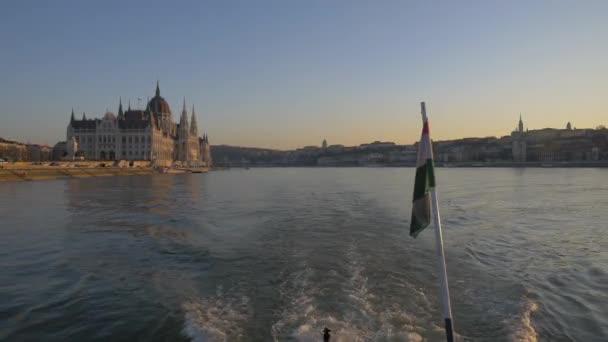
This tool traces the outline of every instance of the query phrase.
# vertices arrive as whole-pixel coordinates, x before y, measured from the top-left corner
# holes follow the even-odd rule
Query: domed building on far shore
[[[115,161],[124,160],[147,160],[158,166],[169,166],[178,161],[185,166],[209,166],[211,162],[209,140],[205,133],[201,139],[193,105],[189,121],[185,98],[179,122],[174,124],[170,107],[166,100],[161,96],[158,82],[155,96],[148,102],[145,110],[131,108],[129,103],[127,110],[123,111],[122,101],[119,99],[118,114],[109,112],[105,113],[102,118],[88,119],[84,113],[81,120],[76,119],[72,109],[71,116],[66,135],[67,141],[74,139],[78,147],[69,158]]]

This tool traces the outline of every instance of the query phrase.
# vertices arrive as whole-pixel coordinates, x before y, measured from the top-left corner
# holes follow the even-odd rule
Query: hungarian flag
[[[429,126],[424,103],[421,102],[423,122],[423,128],[421,137],[418,148],[415,182],[413,197],[413,202],[410,231],[410,235],[415,237],[426,227],[431,223],[431,207],[429,191],[435,187],[435,182],[433,158],[431,143],[429,133]]]

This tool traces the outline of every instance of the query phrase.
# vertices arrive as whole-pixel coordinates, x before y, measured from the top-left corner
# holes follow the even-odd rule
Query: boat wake
[[[183,330],[184,334],[196,342],[211,341],[216,341],[239,340],[243,339],[244,332],[242,328],[248,317],[248,306],[249,298],[245,296],[233,298],[224,295],[222,287],[219,286],[214,297],[206,299],[202,298],[185,302],[182,307],[185,313],[185,322]]]
[[[313,268],[306,267],[286,278],[279,290],[284,306],[279,319],[270,329],[274,341],[319,341],[323,328],[328,327],[332,332],[332,341],[345,342],[374,341],[423,341],[421,334],[425,329],[417,326],[414,318],[397,304],[382,306],[375,303],[375,295],[368,289],[368,278],[364,275],[365,270],[353,245],[346,254],[349,262],[346,266],[347,276],[341,275],[335,270],[323,275],[326,283],[337,283],[342,287],[341,296],[337,298],[328,296],[326,289],[313,280],[319,276]]]
[[[511,340],[515,342],[537,342],[537,333],[532,323],[531,318],[532,313],[538,310],[538,305],[528,298],[523,304],[521,313],[518,319],[517,319],[512,323],[514,327],[514,331],[511,336]]]
[[[298,258],[280,274],[273,314],[268,317],[255,316],[257,324],[268,324],[269,340],[311,342],[320,340],[324,327],[330,328],[333,342],[385,341],[424,341],[423,336],[433,336],[439,334],[430,323],[430,304],[422,290],[409,283],[404,277],[393,275],[379,281],[370,281],[362,255],[353,244],[346,252],[344,266],[341,270],[323,269],[310,266],[308,258]],[[182,306],[185,316],[183,333],[194,341],[242,341],[252,338],[248,329],[252,328],[249,298],[236,291],[225,292],[219,286],[215,295],[208,298],[198,298],[187,301]],[[387,283],[409,296],[385,293]],[[405,302],[392,299],[408,297]],[[406,309],[415,310],[415,315]]]

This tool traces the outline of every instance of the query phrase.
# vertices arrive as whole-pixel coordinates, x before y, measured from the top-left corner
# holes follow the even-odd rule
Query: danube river
[[[205,174],[159,175],[59,180],[0,184],[0,341],[320,341],[323,327],[333,330],[333,341],[443,341],[433,230],[428,227],[416,240],[408,236],[414,168],[278,168],[218,171]],[[455,329],[461,338],[477,341],[608,341],[608,169],[437,169],[439,198],[445,228],[446,251]]]

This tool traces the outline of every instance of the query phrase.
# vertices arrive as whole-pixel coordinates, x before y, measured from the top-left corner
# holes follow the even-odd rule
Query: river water
[[[333,341],[443,341],[433,230],[429,227],[415,239],[408,237],[414,170],[410,168],[278,168],[222,171],[200,174],[93,178],[0,184],[0,341],[321,341],[321,330],[326,326],[333,330]],[[439,201],[443,218],[448,272],[456,331],[461,339],[481,341],[608,341],[608,169],[437,169]]]

